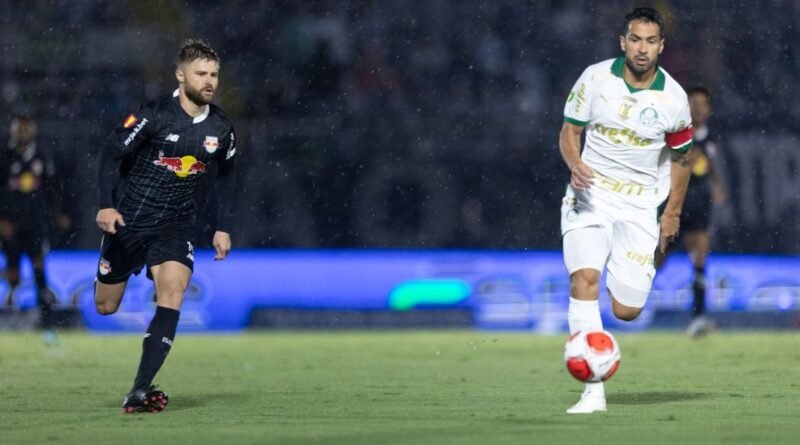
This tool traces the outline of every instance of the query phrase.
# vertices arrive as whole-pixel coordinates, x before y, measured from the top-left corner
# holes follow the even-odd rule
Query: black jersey
[[[233,126],[219,107],[209,104],[201,116],[191,117],[180,106],[177,93],[140,106],[137,112],[128,116],[110,136],[107,145],[102,151],[98,162],[99,200],[100,209],[114,207],[122,214],[128,228],[148,230],[167,224],[193,224],[195,217],[195,193],[201,176],[208,172],[211,163],[217,163],[216,185],[218,196],[216,230],[230,232],[234,186],[233,173],[236,144]]]
[[[716,146],[709,136],[707,127],[704,127],[695,132],[695,137],[693,147],[691,171],[692,174],[684,206],[697,210],[704,208],[709,211],[712,204],[712,189],[711,176],[716,160],[717,151]]]
[[[0,186],[2,190],[0,198],[0,217],[10,219],[17,224],[42,226],[46,224],[48,213],[48,203],[49,187],[54,175],[54,166],[52,160],[44,153],[37,149],[36,144],[31,144],[23,150],[12,148],[0,153]]]
[[[711,176],[714,168],[715,158],[717,153],[715,144],[709,139],[707,127],[701,127],[695,132],[694,143],[691,156],[691,178],[684,203],[681,221],[681,229],[686,231],[707,230],[710,224],[711,211],[712,207],[712,183]]]

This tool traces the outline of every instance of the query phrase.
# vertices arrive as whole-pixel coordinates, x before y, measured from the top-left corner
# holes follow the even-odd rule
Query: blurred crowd
[[[94,159],[107,133],[139,103],[174,90],[173,61],[178,42],[189,35],[206,39],[222,55],[222,81],[218,102],[234,120],[242,139],[236,245],[259,247],[444,247],[537,249],[559,247],[558,207],[568,175],[557,150],[557,136],[567,93],[586,65],[619,55],[618,39],[625,14],[635,5],[654,5],[667,17],[666,48],[660,63],[684,86],[705,85],[714,94],[715,113],[710,124],[724,146],[738,133],[792,134],[800,113],[800,103],[794,100],[792,78],[800,65],[794,20],[800,12],[797,2],[772,0],[753,8],[749,2],[631,1],[394,0],[173,2],[152,1],[13,1],[0,16],[1,40],[5,56],[0,63],[0,98],[9,123],[12,113],[24,112],[39,122],[39,145],[51,151],[58,166],[61,201],[73,223],[55,238],[57,248],[94,248],[100,236],[94,225]],[[762,212],[733,199],[730,208],[720,210],[717,250],[793,250],[800,242],[778,243],[781,237],[800,235],[778,218],[768,236],[742,237],[751,227],[736,220],[738,212]],[[735,195],[741,160],[729,157],[726,170]],[[208,235],[213,223],[209,212],[203,212],[197,230]],[[204,208],[215,199],[210,187],[203,187],[197,199]],[[748,224],[765,226],[757,217]]]

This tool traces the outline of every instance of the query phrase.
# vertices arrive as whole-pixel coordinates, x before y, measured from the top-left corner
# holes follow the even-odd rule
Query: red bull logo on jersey
[[[206,170],[206,164],[198,160],[194,156],[172,157],[165,157],[163,151],[160,151],[158,159],[154,160],[153,163],[158,166],[162,166],[175,173],[178,177],[183,178],[187,177],[191,175],[204,173]]]
[[[218,148],[219,146],[219,142],[217,137],[213,136],[206,136],[205,140],[203,144],[204,147],[207,152],[211,154],[215,152]]]
[[[109,261],[104,258],[101,258],[99,264],[98,268],[100,275],[104,276],[109,274],[112,270],[111,266],[109,262]]]

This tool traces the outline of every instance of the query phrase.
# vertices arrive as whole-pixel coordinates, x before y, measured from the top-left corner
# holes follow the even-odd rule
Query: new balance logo
[[[173,341],[166,337],[162,337],[162,342],[170,346],[171,347],[173,343]]]
[[[166,137],[166,141],[173,142],[178,142],[179,138],[179,135],[177,134],[170,134]]]

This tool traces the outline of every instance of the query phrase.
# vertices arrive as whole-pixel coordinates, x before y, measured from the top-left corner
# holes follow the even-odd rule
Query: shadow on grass
[[[227,392],[225,393],[185,394],[177,396],[171,396],[167,410],[173,411],[180,410],[187,410],[212,405],[220,405],[241,404],[245,399],[249,398],[248,394],[242,393]]]
[[[709,394],[698,392],[674,391],[649,391],[645,392],[615,393],[606,395],[608,404],[633,405],[643,405],[665,403],[687,401],[709,398]]]

